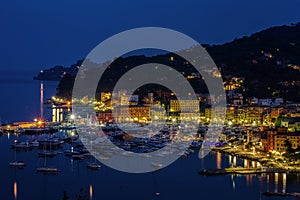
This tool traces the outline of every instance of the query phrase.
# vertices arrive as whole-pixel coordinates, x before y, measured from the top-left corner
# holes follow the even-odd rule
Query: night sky
[[[236,38],[256,32],[272,26],[295,23],[300,22],[300,0],[289,0],[285,1],[279,0],[253,0],[249,1],[241,0],[191,0],[187,1],[155,0],[150,1],[136,0],[123,1],[107,0],[53,0],[49,1],[35,0],[1,0],[0,5],[0,23],[1,27],[0,48],[0,70],[28,70],[37,72],[41,69],[61,64],[67,66],[73,63],[78,59],[84,58],[93,47],[113,34],[129,29],[146,26],[153,26],[170,28],[184,33],[195,39],[200,43],[218,44],[230,41]]]

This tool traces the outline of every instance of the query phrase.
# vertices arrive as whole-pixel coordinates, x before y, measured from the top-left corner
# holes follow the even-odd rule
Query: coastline
[[[229,155],[239,157],[237,158],[247,159],[251,161],[255,161],[259,163],[258,167],[254,168],[234,167],[222,169],[218,171],[226,170],[224,172],[225,174],[230,172],[231,173],[247,174],[262,173],[300,173],[300,167],[296,167],[296,162],[294,167],[292,164],[294,163],[285,162],[281,162],[276,158],[275,158],[269,154],[262,152],[257,152],[255,153],[247,151],[237,148],[231,148],[227,146],[228,147],[218,147],[212,148],[212,151],[221,153],[225,155]],[[248,173],[247,171],[248,168]]]

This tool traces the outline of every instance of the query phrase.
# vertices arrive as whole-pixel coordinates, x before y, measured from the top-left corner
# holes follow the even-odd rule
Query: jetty
[[[220,175],[235,174],[245,175],[250,174],[254,174],[273,173],[300,173],[300,170],[292,170],[280,168],[248,168],[236,167],[238,168],[234,168],[216,169],[205,169],[201,170],[197,173],[201,174],[199,175],[212,176]]]

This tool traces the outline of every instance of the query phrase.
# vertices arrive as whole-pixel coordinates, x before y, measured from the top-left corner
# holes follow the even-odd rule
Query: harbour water
[[[8,163],[12,161],[14,157],[14,150],[10,148],[15,139],[22,140],[32,140],[35,136],[17,136],[13,134],[4,134],[0,139],[1,174],[0,189],[0,199],[47,199],[51,200],[56,199],[63,199],[64,190],[71,199],[76,199],[76,195],[80,195],[81,188],[87,199],[188,199],[192,199],[196,198],[207,199],[265,199],[270,199],[262,194],[267,191],[274,192],[299,192],[300,176],[293,174],[246,175],[204,176],[197,174],[200,169],[211,169],[227,167],[234,165],[242,167],[249,164],[255,166],[256,164],[249,161],[212,152],[206,157],[200,160],[197,151],[187,157],[181,158],[171,165],[161,170],[150,173],[142,174],[130,174],[116,171],[101,164],[100,170],[92,170],[87,168],[87,159],[83,160],[74,160],[70,157],[66,156],[62,153],[63,149],[57,150],[58,154],[52,158],[47,158],[47,166],[55,166],[61,171],[56,174],[41,174],[36,172],[37,167],[43,166],[44,158],[37,156],[41,149],[33,149],[29,151],[16,151],[17,159],[25,162],[26,166],[22,169],[9,167]],[[281,199],[273,197],[271,199]]]
[[[25,71],[6,71],[0,70],[0,89],[1,93],[0,104],[0,122],[4,123],[8,123],[16,121],[31,121],[35,118],[40,117],[40,107],[41,95],[40,91],[42,85],[43,88],[43,102],[55,95],[56,89],[58,82],[44,82],[33,80],[34,72],[23,70]],[[51,114],[50,110],[45,109],[44,116],[46,120],[51,120]],[[44,109],[47,105],[43,105]]]
[[[82,193],[90,200],[107,199],[111,200],[118,199],[147,199],[151,200],[160,199],[164,200],[171,199],[207,199],[211,200],[218,199],[242,199],[246,200],[261,199],[294,199],[290,197],[265,197],[262,192],[299,192],[300,175],[290,174],[248,175],[202,176],[197,173],[202,169],[211,169],[228,167],[232,165],[241,166],[258,165],[249,161],[212,152],[203,159],[198,159],[198,150],[185,158],[181,158],[171,165],[159,171],[143,174],[129,174],[114,170],[102,164],[100,170],[91,170],[86,167],[88,160],[74,160],[61,153],[52,158],[47,158],[47,165],[56,167],[61,171],[56,174],[41,174],[36,172],[37,167],[43,165],[44,159],[38,157],[38,153],[42,149],[33,149],[29,151],[20,151],[16,152],[17,159],[23,161],[27,164],[23,169],[13,168],[8,165],[14,158],[14,151],[11,146],[15,140],[32,140],[35,136],[19,136],[12,134],[4,134],[0,139],[0,173],[0,199],[39,200],[58,200],[63,199],[64,193],[73,200]],[[32,75],[15,74],[11,77],[1,78],[0,87],[2,94],[0,100],[2,121],[28,121],[40,115],[40,82],[31,80]],[[44,100],[55,94],[56,83],[44,83]],[[45,117],[50,118],[45,109]],[[5,105],[15,105],[10,107]],[[63,152],[63,149],[57,151]]]

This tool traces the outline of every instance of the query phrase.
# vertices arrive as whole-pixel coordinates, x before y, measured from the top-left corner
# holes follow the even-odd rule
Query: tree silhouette
[[[286,138],[284,145],[287,149],[288,154],[289,153],[292,153],[293,152],[292,143],[287,139]]]

